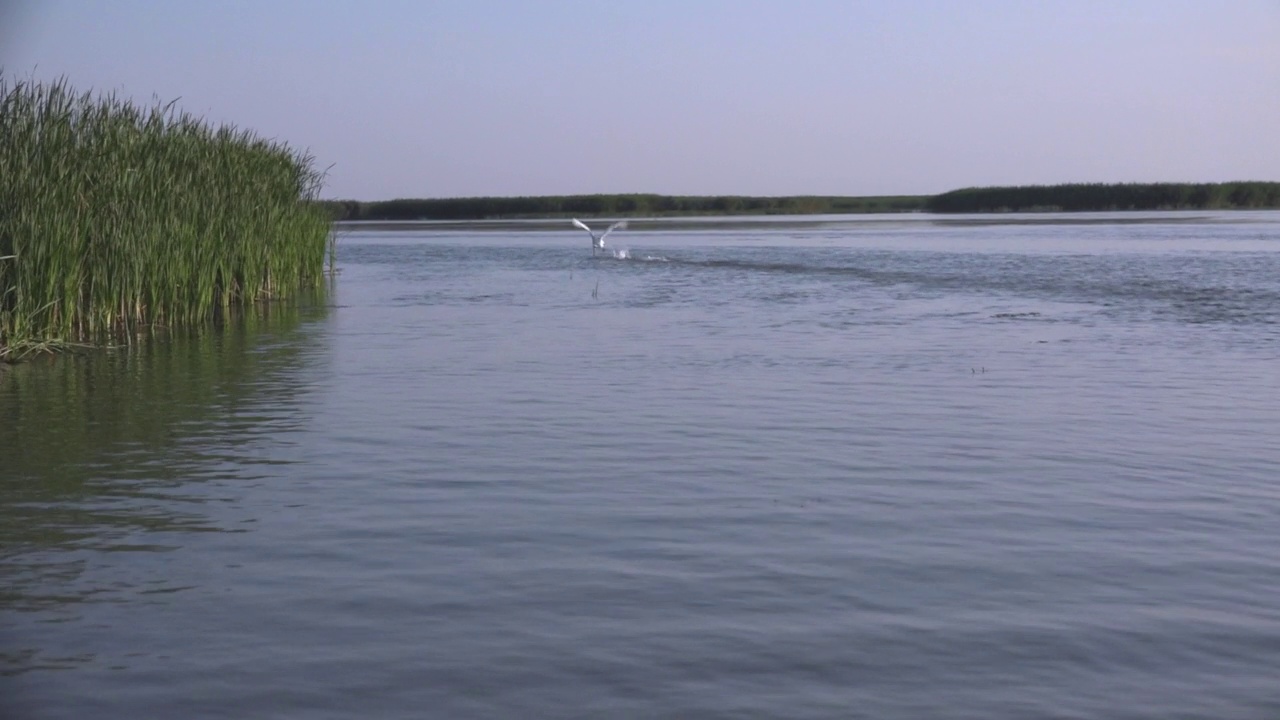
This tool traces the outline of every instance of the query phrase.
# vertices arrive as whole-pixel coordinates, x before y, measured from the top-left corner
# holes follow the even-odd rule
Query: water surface
[[[585,234],[561,222],[346,225],[340,243],[340,272],[326,299],[237,325],[96,356],[43,361],[0,372],[0,695],[13,717],[472,717],[1263,718],[1280,716],[1280,405],[1280,214],[1243,212],[930,217],[925,215],[634,222],[594,259]]]

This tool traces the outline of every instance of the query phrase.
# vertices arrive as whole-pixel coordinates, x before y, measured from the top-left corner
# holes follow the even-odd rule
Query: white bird
[[[609,226],[603,233],[598,236],[591,228],[577,218],[573,218],[572,223],[576,226],[586,231],[591,235],[592,239],[593,257],[597,249],[603,249],[605,246],[605,238],[616,229],[625,229],[627,225],[626,220],[616,222]]]

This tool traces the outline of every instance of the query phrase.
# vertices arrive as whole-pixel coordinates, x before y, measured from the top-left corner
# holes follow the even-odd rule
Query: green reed
[[[0,68],[0,359],[16,354],[19,348],[129,338],[146,327],[188,325],[210,321],[232,306],[288,296],[322,281],[330,228],[328,217],[314,202],[324,179],[310,155],[229,125],[215,127],[166,103],[142,107],[113,94],[78,93],[62,79],[49,83],[10,80]]]

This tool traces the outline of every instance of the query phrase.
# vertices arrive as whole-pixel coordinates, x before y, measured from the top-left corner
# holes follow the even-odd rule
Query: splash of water
[[[632,254],[628,248],[620,248],[616,247],[611,249],[612,255],[615,259],[624,260],[631,260],[645,262],[669,262],[668,258],[658,255],[643,255],[637,256]]]

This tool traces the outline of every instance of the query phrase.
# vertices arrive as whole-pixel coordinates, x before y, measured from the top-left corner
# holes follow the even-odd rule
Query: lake
[[[594,258],[586,234],[563,221],[346,225],[340,228],[338,272],[326,292],[304,303],[272,306],[221,328],[162,336],[108,352],[0,368],[0,715],[17,718],[983,718],[1280,718],[1280,212],[637,219]]]

